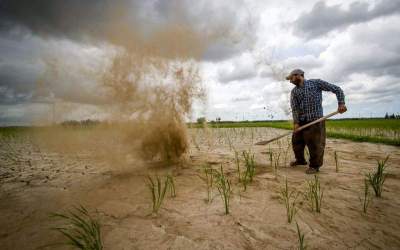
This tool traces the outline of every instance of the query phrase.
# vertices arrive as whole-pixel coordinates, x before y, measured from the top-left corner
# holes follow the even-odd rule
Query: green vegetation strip
[[[326,121],[327,137],[334,138],[346,139],[359,142],[364,142],[381,143],[391,145],[400,146],[400,119],[386,119],[373,118],[369,119],[351,119],[329,120]],[[292,129],[292,123],[289,121],[246,121],[242,122],[230,122],[208,123],[208,126],[214,128],[234,128],[257,127],[269,127],[281,129]],[[199,128],[203,126],[200,124],[190,124],[189,126],[193,128]]]

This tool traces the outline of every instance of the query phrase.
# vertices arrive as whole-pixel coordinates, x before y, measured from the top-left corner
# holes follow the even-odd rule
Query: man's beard
[[[297,86],[299,86],[300,82],[301,84],[301,79],[296,79],[292,81],[293,84]]]

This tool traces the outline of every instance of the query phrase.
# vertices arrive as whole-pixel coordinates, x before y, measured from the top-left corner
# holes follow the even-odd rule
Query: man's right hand
[[[339,104],[338,107],[339,114],[340,112],[341,114],[347,111],[347,106],[346,108],[345,104]]]
[[[294,123],[294,126],[293,129],[295,133],[296,131],[300,126],[298,123]]]

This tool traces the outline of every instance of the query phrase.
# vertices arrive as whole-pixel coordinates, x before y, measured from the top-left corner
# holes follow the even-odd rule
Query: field
[[[67,214],[77,206],[83,205],[88,211],[91,219],[99,222],[103,249],[306,249],[363,249],[400,249],[400,167],[400,148],[396,146],[331,138],[327,140],[324,163],[318,178],[305,174],[306,165],[292,168],[287,165],[293,158],[289,137],[264,146],[254,146],[255,142],[272,138],[285,132],[290,124],[275,122],[267,124],[278,128],[265,127],[265,123],[218,124],[219,128],[193,128],[189,130],[190,147],[184,159],[178,163],[140,160],[126,147],[121,146],[127,143],[120,131],[95,131],[91,128],[68,129],[56,134],[49,133],[47,128],[36,130],[16,128],[0,129],[0,249],[71,249],[63,245],[48,245],[67,241],[55,227],[62,227],[61,221],[49,216],[53,213]],[[398,146],[399,136],[398,121],[376,120],[372,121],[342,120],[328,122],[328,135],[349,134],[353,138],[377,138]],[[373,187],[366,180],[366,174],[376,172],[379,163],[385,166],[382,176],[384,180],[381,197],[376,197]],[[160,182],[160,189],[157,188],[157,175]],[[153,190],[149,177],[154,182]],[[64,230],[73,230],[68,225]]]
[[[360,142],[372,142],[400,146],[400,119],[388,119],[373,118],[369,119],[351,119],[329,120],[326,122],[327,136],[333,138],[347,139]],[[210,123],[211,127],[227,128],[250,127],[267,127],[287,129],[292,129],[292,123],[288,121],[255,121],[253,122],[232,122]],[[194,124],[195,127],[201,127],[197,124]]]

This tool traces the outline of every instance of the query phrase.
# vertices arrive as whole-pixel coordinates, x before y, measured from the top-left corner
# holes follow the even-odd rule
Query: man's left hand
[[[341,113],[341,114],[347,111],[347,108],[345,104],[339,104],[338,109],[339,113]]]

